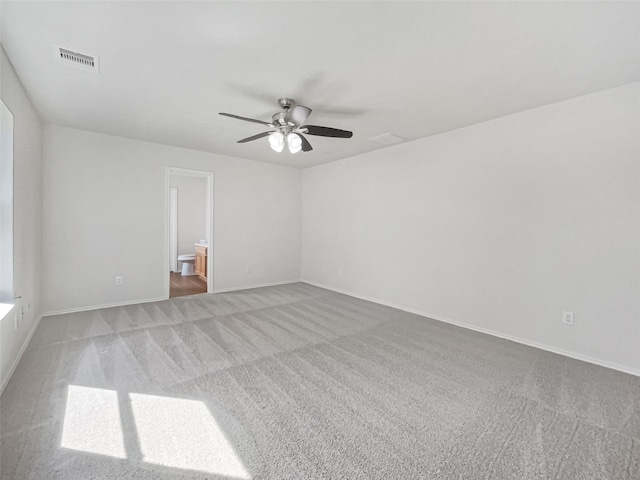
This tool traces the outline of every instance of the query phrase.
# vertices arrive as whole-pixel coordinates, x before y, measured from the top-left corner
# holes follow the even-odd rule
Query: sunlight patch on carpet
[[[143,394],[131,393],[130,398],[141,451],[144,461],[168,467],[193,470],[242,479],[252,478],[236,454],[232,446],[205,404],[199,401]]]
[[[121,425],[117,391],[69,385],[61,442],[61,447],[91,453],[126,459],[126,454]]]

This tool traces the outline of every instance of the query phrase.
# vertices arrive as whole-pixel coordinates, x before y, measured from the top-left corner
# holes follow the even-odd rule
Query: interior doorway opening
[[[166,279],[166,298],[213,292],[213,172],[167,167],[167,178]]]

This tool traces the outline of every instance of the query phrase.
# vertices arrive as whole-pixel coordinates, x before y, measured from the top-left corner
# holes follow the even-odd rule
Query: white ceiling
[[[46,121],[76,128],[273,163],[306,167],[385,147],[368,139],[389,132],[412,140],[565,99],[640,80],[640,2],[324,2],[1,2],[2,44],[35,105]],[[352,140],[308,136],[315,150],[294,154],[272,152],[266,138],[242,145],[235,141],[266,130],[263,126],[219,116],[218,111],[267,120],[279,109],[275,100],[286,95],[315,110],[307,123],[353,130]],[[99,75],[60,65],[53,59],[52,43],[100,57]]]

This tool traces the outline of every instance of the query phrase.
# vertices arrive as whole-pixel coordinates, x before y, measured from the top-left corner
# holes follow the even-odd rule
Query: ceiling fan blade
[[[350,131],[342,130],[329,127],[318,126],[310,125],[304,125],[299,128],[303,129],[307,129],[306,133],[311,135],[340,138],[351,138],[354,134]]]
[[[296,105],[291,109],[289,110],[285,116],[285,121],[294,123],[295,126],[299,126],[303,124],[308,118],[312,111],[310,108],[300,105]]]
[[[272,133],[270,130],[269,132],[265,132],[249,137],[243,139],[238,141],[237,143],[244,143],[262,138],[267,136]]]
[[[298,134],[302,141],[302,150],[303,152],[307,152],[313,150],[312,146],[304,136],[300,134]]]
[[[269,123],[261,120],[253,119],[236,115],[227,113],[223,113],[221,112],[218,114],[225,116],[237,119],[269,126],[273,125]]]

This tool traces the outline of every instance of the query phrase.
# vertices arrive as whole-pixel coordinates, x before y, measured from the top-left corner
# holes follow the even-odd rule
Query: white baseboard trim
[[[137,304],[164,301],[168,300],[168,298],[158,297],[157,298],[143,299],[107,304],[88,306],[83,307],[46,312],[41,316],[50,316],[82,312],[96,310],[106,308],[110,308]],[[213,290],[215,291],[212,293],[222,293],[256,288],[281,285],[301,282],[300,278],[291,280],[281,281],[230,288]]]
[[[67,309],[47,312],[42,315],[44,316],[50,316],[82,312],[96,310],[106,308],[110,308],[131,305],[137,304],[154,302],[161,301],[166,301],[168,298],[160,297],[155,298],[134,300],[124,302],[120,302],[109,304],[98,305],[82,307],[71,309]]]
[[[640,377],[640,370],[599,359],[547,345],[476,326],[409,308],[392,303],[351,292],[301,278],[301,282],[357,298],[393,308],[457,326],[496,337],[564,356],[636,376]]]
[[[221,289],[215,289],[213,293],[223,293],[251,289],[265,287],[281,285],[296,283],[303,282],[299,279],[289,280],[283,281],[273,282],[258,284],[253,284],[253,285]]]
[[[13,374],[18,365],[40,322],[44,315],[40,315],[37,319],[28,335],[27,336],[14,362],[9,370],[8,369],[7,375],[0,387],[0,395],[1,395]]]

